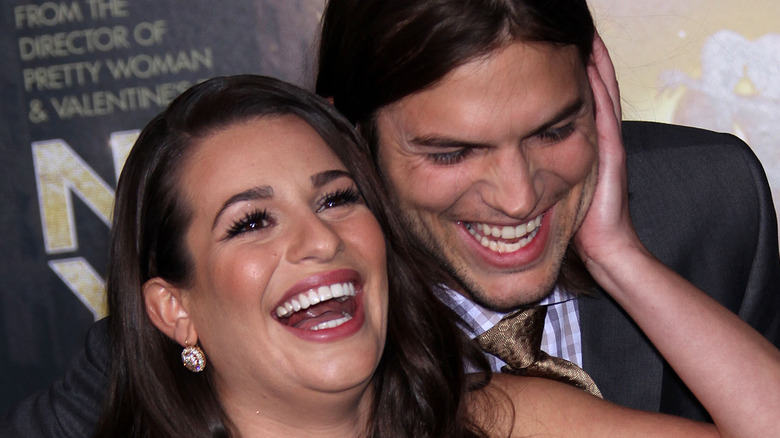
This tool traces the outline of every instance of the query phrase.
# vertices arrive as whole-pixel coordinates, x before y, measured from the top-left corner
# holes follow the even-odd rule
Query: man
[[[474,337],[490,329],[505,313],[528,304],[549,304],[543,347],[550,353],[583,365],[607,399],[631,407],[705,420],[709,417],[627,315],[599,289],[584,288],[571,245],[588,207],[597,176],[596,136],[585,66],[590,60],[594,29],[586,1],[476,1],[438,0],[397,3],[378,0],[331,0],[324,13],[317,92],[327,97],[360,128],[397,203],[423,248],[457,279],[460,287],[443,298],[470,324]],[[682,127],[627,122],[622,125],[626,148],[632,218],[643,243],[660,259],[748,322],[775,344],[780,344],[780,319],[775,315],[780,303],[780,283],[775,213],[763,171],[748,147],[734,137]],[[608,82],[615,77],[608,58],[598,39],[593,57]],[[616,83],[610,82],[614,101],[619,108]],[[491,356],[497,370],[503,362]]]
[[[443,298],[472,322],[477,336],[515,307],[541,302],[549,304],[547,347],[554,354],[584,366],[607,399],[636,408],[666,412],[703,420],[706,414],[636,327],[607,296],[575,298],[574,293],[584,288],[571,244],[587,211],[598,175],[597,132],[593,121],[592,98],[584,71],[595,35],[585,1],[491,2],[444,0],[399,3],[380,0],[333,0],[325,13],[317,91],[328,98],[364,131],[384,178],[422,246],[457,278],[460,287]],[[780,331],[774,309],[780,305],[776,219],[762,169],[747,147],[732,137],[685,128],[626,122],[623,128],[627,151],[632,214],[638,232],[653,253],[742,317],[777,344]],[[87,433],[99,410],[101,373],[105,374],[107,349],[106,333],[99,326],[90,334],[89,349],[47,396],[27,401],[22,410],[54,413],[65,427]],[[538,17],[551,17],[547,31],[566,29],[559,42],[529,49],[530,36],[522,30],[544,21]],[[508,25],[514,18],[535,16],[537,21]],[[610,79],[608,58],[601,58],[605,78]]]

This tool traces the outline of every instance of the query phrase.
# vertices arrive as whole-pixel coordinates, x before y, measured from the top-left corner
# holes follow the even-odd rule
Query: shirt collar
[[[452,289],[443,285],[439,285],[434,291],[439,299],[461,317],[463,324],[460,324],[461,328],[473,338],[483,333],[491,328],[501,320],[508,312],[499,312],[484,307],[474,302]],[[568,301],[576,297],[572,294],[556,286],[551,294],[539,301],[536,305],[552,305]]]

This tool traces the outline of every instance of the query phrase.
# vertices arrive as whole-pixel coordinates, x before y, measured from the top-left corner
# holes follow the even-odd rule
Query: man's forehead
[[[587,76],[574,47],[562,48],[545,44],[516,43],[499,50],[487,57],[482,57],[457,68],[434,86],[409,96],[382,109],[378,116],[392,119],[391,127],[405,131],[406,137],[431,137],[456,135],[476,138],[493,136],[501,126],[517,135],[537,129],[575,107],[587,104],[591,101]]]

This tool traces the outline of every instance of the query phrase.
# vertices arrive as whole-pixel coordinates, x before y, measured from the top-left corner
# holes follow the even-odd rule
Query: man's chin
[[[563,252],[558,256],[552,258],[553,263],[549,264],[541,263],[534,269],[528,271],[502,274],[486,272],[475,272],[464,263],[459,263],[452,259],[442,256],[448,253],[430,234],[416,232],[417,236],[428,236],[420,241],[424,243],[424,250],[441,265],[454,281],[457,290],[476,304],[491,310],[502,312],[507,312],[526,305],[532,305],[552,293],[555,285],[563,256]],[[518,285],[535,285],[531,287],[518,288]],[[502,277],[499,282],[497,276]]]
[[[504,296],[491,295],[480,291],[468,291],[469,297],[472,301],[481,306],[497,312],[506,313],[521,307],[535,304],[549,295],[553,290],[552,286],[548,288],[530,291],[515,291]]]
[[[481,306],[492,310],[506,313],[520,307],[534,304],[545,298],[553,292],[556,281],[556,275],[548,275],[543,278],[534,280],[527,279],[506,278],[501,284],[494,281],[479,280],[479,277],[467,275],[466,273],[460,272],[457,278],[468,299]],[[531,283],[533,287],[517,287],[521,284],[525,285]]]
[[[532,305],[545,298],[553,292],[557,279],[558,269],[547,269],[542,272],[538,271],[529,276],[530,272],[503,275],[499,274],[475,275],[467,269],[455,269],[450,261],[438,259],[455,282],[454,286],[457,291],[478,305],[494,311],[505,313],[523,306]],[[518,287],[518,285],[529,285],[533,287]],[[502,276],[499,282],[497,276]]]

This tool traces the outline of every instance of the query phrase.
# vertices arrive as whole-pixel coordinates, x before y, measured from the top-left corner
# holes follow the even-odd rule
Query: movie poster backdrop
[[[81,347],[88,327],[106,314],[104,287],[109,227],[117,177],[128,152],[140,129],[174,97],[194,83],[217,75],[258,72],[306,85],[311,64],[312,42],[324,0],[67,0],[59,1],[5,0],[1,1],[0,51],[3,55],[0,86],[0,200],[0,279],[0,415],[28,392],[48,386]]]

